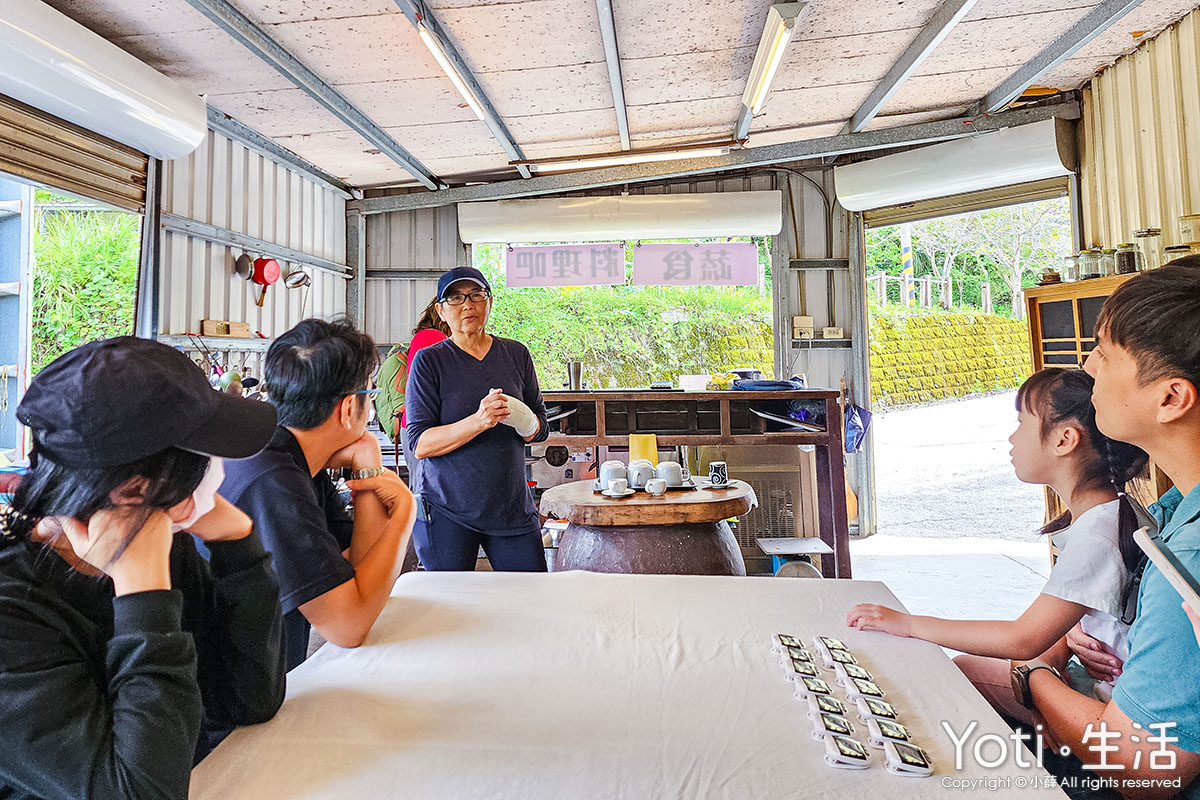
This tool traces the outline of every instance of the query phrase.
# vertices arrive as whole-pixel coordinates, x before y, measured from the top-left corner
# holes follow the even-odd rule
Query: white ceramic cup
[[[647,460],[637,460],[630,463],[629,472],[629,479],[630,485],[636,488],[641,488],[645,486],[647,481],[656,477],[654,466]]]
[[[647,481],[645,487],[648,493],[655,496],[661,496],[666,492],[667,486],[667,482],[660,478],[654,478]]]
[[[676,487],[682,486],[688,474],[681,466],[678,462],[668,461],[664,461],[659,463],[656,469],[656,476],[666,481],[667,485]]]
[[[628,475],[624,463],[614,460],[610,460],[605,462],[601,465],[599,476],[601,486],[607,487],[612,480],[618,478],[628,480]]]
[[[624,478],[613,478],[608,483],[608,490],[614,494],[624,494],[628,489],[628,481]]]

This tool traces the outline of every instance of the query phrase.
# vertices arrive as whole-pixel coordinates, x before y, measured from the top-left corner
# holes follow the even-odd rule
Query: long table
[[[983,734],[1012,734],[938,646],[843,628],[844,615],[856,601],[901,605],[882,583],[865,581],[571,573],[537,575],[502,573],[410,573],[403,576],[364,646],[350,651],[327,645],[289,675],[287,700],[274,721],[236,731],[193,771],[193,800],[250,800],[518,798],[522,800],[692,798],[895,798],[995,794],[995,779],[1028,797],[1063,797],[1042,769],[1016,766],[1012,745],[1007,763],[991,769],[974,764],[969,747]],[[870,770],[836,770],[822,762],[824,752],[769,643],[773,633],[839,636],[872,672],[937,768],[932,778],[903,778],[886,773],[877,750]],[[954,769],[954,748],[939,722],[947,720],[958,734],[976,721],[962,771]],[[986,781],[966,790],[942,785],[949,781]],[[998,748],[989,744],[982,753],[994,758]]]

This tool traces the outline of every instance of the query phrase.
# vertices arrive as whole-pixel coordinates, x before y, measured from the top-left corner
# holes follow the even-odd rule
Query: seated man
[[[263,373],[268,395],[278,414],[278,426],[269,445],[254,457],[228,462],[220,493],[252,518],[268,552],[280,584],[287,670],[305,660],[312,626],[328,641],[343,647],[360,646],[383,607],[400,572],[415,516],[413,496],[395,473],[382,468],[381,452],[375,436],[365,430],[372,407],[370,379],[379,358],[373,341],[348,322],[307,319],[276,339],[268,351]],[[354,518],[352,522],[327,472],[327,468],[349,468],[355,472],[348,485],[353,491]]]
[[[1146,565],[1138,593],[1137,616],[1128,636],[1129,654],[1107,704],[1075,692],[1041,662],[1029,662],[1030,673],[1014,668],[1014,688],[1037,709],[1054,739],[1070,748],[1094,778],[1117,781],[1116,789],[1127,797],[1200,797],[1200,678],[1200,665],[1192,626],[1177,593],[1153,563]],[[1104,304],[1096,326],[1097,346],[1084,367],[1096,378],[1093,398],[1098,426],[1108,437],[1140,446],[1176,485],[1149,509],[1159,524],[1159,535],[1189,572],[1200,573],[1200,270],[1175,265],[1139,275],[1120,286]]]

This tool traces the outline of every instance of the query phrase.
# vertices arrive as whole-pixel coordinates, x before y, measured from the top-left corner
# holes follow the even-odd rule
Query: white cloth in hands
[[[507,402],[510,414],[502,423],[514,428],[523,439],[538,432],[540,422],[533,411],[521,400],[502,393]]]

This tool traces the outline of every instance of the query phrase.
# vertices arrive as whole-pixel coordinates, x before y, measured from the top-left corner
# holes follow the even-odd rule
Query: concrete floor
[[[926,538],[877,535],[866,539],[851,541],[851,560],[854,579],[883,581],[911,613],[965,619],[1013,619],[1026,609],[1043,587],[1050,568],[1048,547],[1044,540],[1022,543],[986,538]]]
[[[1050,569],[1048,543],[1036,531],[1043,519],[1042,487],[1023,484],[1015,478],[1008,455],[1008,438],[1015,426],[1014,391],[1001,394],[879,414],[873,419],[877,461],[876,485],[879,526],[876,536],[850,542],[854,578],[884,581],[912,613],[971,619],[1004,619],[1018,616],[1041,590]]]
[[[1033,541],[1043,520],[1043,488],[1016,480],[1009,458],[1009,437],[1016,427],[1015,392],[1005,393],[877,414],[872,421],[875,446],[878,531],[880,535],[931,537],[981,537],[1025,542]]]

